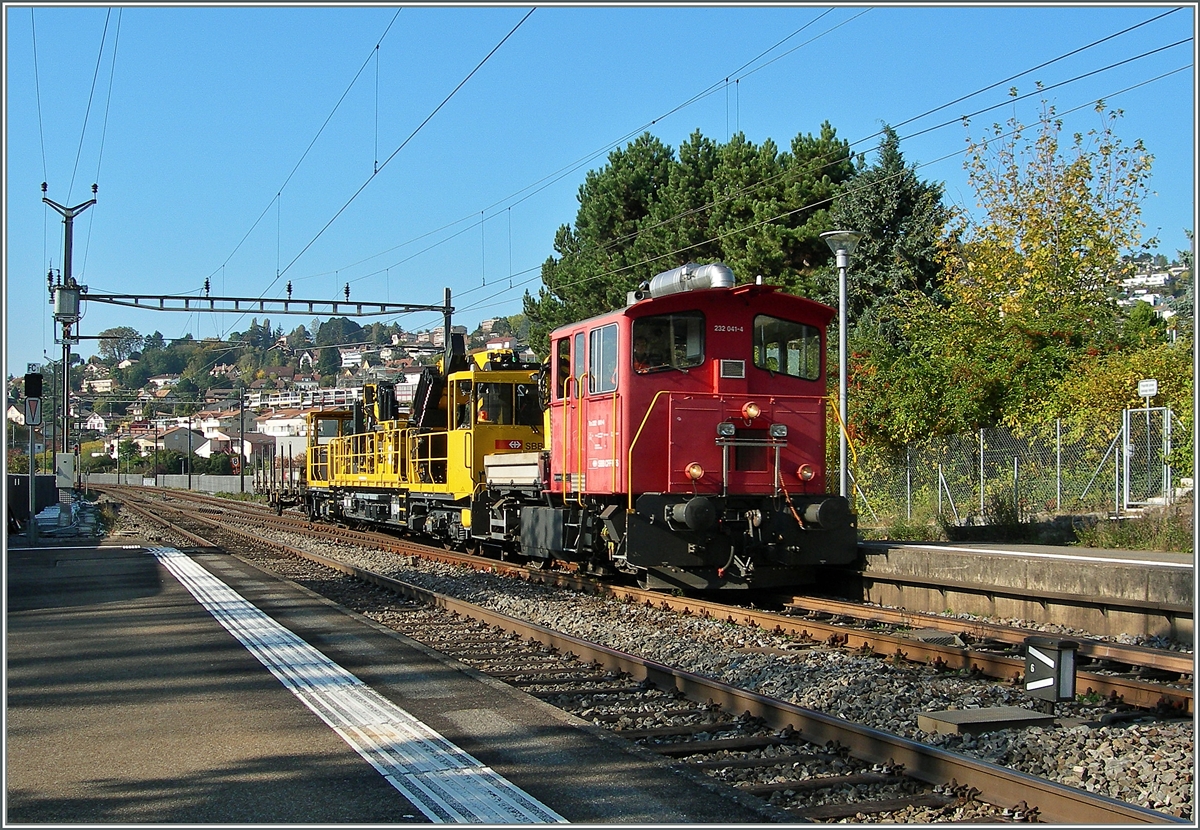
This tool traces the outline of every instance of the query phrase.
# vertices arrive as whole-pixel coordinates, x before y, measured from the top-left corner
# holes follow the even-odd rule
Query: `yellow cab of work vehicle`
[[[471,497],[484,482],[484,457],[500,454],[538,452],[546,446],[546,420],[538,393],[539,364],[521,363],[512,350],[491,350],[470,355],[449,352],[435,367],[426,367],[416,386],[409,412],[401,412],[391,382],[366,384],[362,399],[352,407],[310,412],[308,424],[306,508],[311,518],[385,525],[463,543],[470,537]]]

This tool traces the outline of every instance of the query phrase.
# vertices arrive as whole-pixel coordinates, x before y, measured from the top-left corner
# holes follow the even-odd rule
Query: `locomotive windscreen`
[[[670,368],[691,368],[704,363],[704,315],[697,311],[692,311],[641,318],[634,321],[632,329],[634,366],[636,371],[641,372]]]
[[[754,364],[759,368],[806,380],[819,380],[821,372],[821,343],[819,330],[811,326],[760,314],[754,321]]]
[[[476,384],[476,391],[478,422],[496,425],[540,426],[542,422],[541,409],[539,405],[537,387],[535,383],[519,383],[487,382]]]

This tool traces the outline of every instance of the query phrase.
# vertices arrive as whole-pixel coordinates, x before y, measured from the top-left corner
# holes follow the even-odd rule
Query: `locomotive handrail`
[[[612,396],[612,409],[610,417],[611,481],[613,493],[617,490],[619,481],[618,452],[618,396],[618,392],[614,389]]]
[[[569,403],[572,399],[571,394],[571,385],[574,383],[578,389],[578,382],[575,377],[568,374],[565,379],[563,386],[562,406],[563,410],[562,449],[563,490],[562,495],[564,508],[567,504],[570,485],[570,477],[567,471],[568,427],[568,413]]]
[[[627,460],[627,512],[633,513],[632,463],[633,450],[660,396],[664,394],[670,394],[670,390],[663,389],[657,392],[651,402],[634,437],[630,443]]]
[[[837,421],[840,431],[845,435],[848,446],[850,450],[853,462],[857,465],[857,453],[846,426],[841,419],[839,402],[835,393],[830,392],[828,395],[822,396],[829,404],[835,420]]]
[[[584,471],[583,460],[585,444],[585,420],[583,401],[584,380],[591,377],[590,371],[585,371],[578,376],[577,417],[577,428],[575,432],[577,439],[576,457],[577,455],[576,502],[583,507],[583,479]]]
[[[464,446],[464,463],[469,473],[468,477],[474,487],[475,480],[474,449],[473,439],[474,435],[473,430],[468,430],[463,434]],[[449,442],[447,445],[447,453],[449,456]]]

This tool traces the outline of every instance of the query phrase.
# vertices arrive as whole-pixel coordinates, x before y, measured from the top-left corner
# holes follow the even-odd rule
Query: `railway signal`
[[[42,422],[42,382],[43,378],[40,373],[27,373],[24,378],[25,409],[24,414],[26,427],[40,426]]]
[[[1033,636],[1025,639],[1026,651],[1024,685],[1026,693],[1035,698],[1051,701],[1069,701],[1075,698],[1075,656],[1080,644],[1076,641]]]

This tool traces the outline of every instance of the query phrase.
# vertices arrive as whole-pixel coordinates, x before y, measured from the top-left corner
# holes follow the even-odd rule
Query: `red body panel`
[[[830,307],[765,286],[748,285],[678,293],[640,301],[626,308],[559,329],[551,335],[552,354],[557,354],[557,342],[567,336],[575,347],[577,333],[590,351],[593,331],[615,324],[618,346],[614,380],[607,379],[612,391],[588,391],[594,384],[589,372],[577,370],[589,366],[590,353],[571,363],[575,379],[561,383],[555,364],[550,407],[552,492],[568,496],[585,494],[695,493],[778,493],[781,486],[789,493],[825,493],[826,385],[824,358],[825,329],[835,312]],[[696,311],[703,315],[703,361],[686,369],[669,368],[644,374],[634,373],[631,340],[633,322],[644,317]],[[807,325],[819,330],[821,363],[815,379],[807,380],[755,366],[753,337],[755,320],[760,314]],[[778,451],[766,448],[727,448],[724,453],[717,440],[717,423],[733,422],[740,436],[766,436],[771,423],[787,426],[786,446]],[[796,474],[802,463],[813,467],[814,477],[805,483]],[[699,464],[705,473],[695,482],[686,475],[689,464]],[[743,405],[754,403],[761,411],[757,418],[743,418]]]

